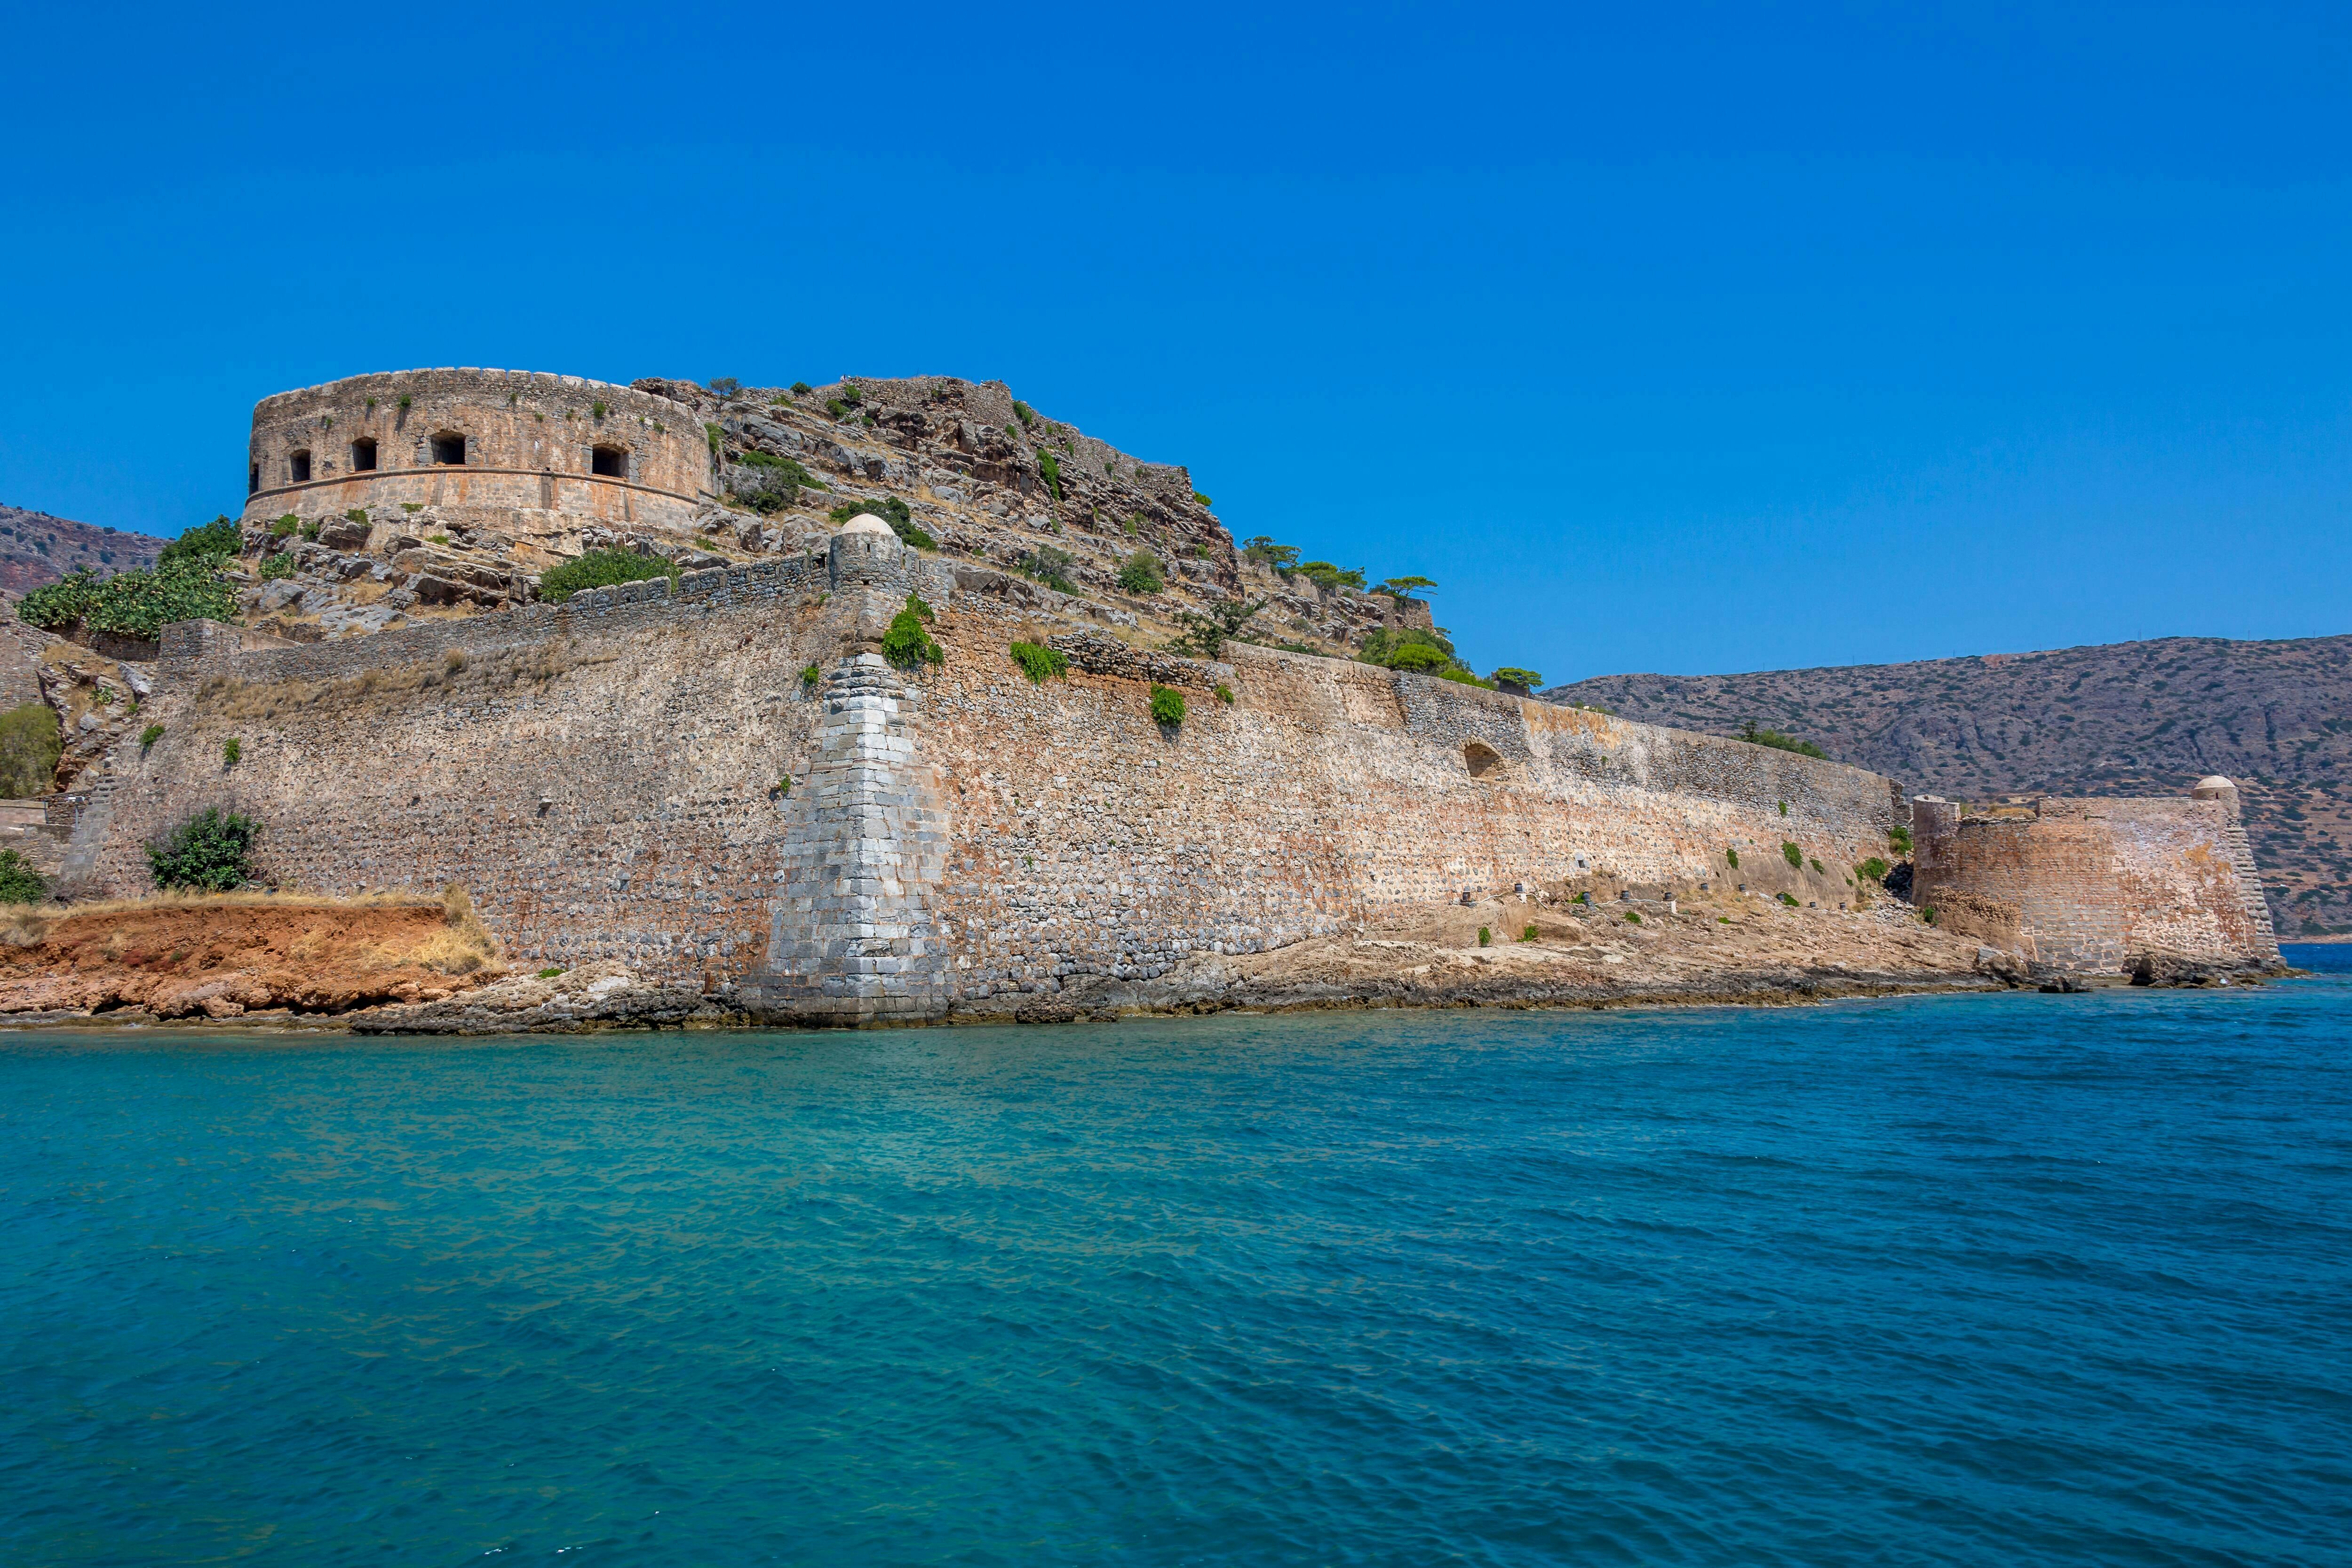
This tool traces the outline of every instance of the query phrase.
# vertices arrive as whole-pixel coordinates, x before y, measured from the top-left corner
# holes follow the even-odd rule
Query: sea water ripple
[[[2352,975],[2337,973],[2255,991],[1930,998],[1801,1009],[1211,1018],[1030,1030],[604,1037],[412,1044],[298,1036],[26,1036],[0,1040],[0,1554],[11,1563],[497,1562],[1013,1563],[2266,1564],[2345,1563],[2352,1521]]]

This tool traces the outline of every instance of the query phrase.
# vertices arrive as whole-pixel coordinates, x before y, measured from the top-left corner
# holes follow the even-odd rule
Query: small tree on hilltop
[[[229,891],[250,880],[249,855],[258,826],[250,817],[209,806],[182,822],[162,839],[143,847],[158,888],[208,891]]]
[[[1413,595],[1416,592],[1433,589],[1438,585],[1434,580],[1423,575],[1409,575],[1387,579],[1378,584],[1374,591],[1400,600]]]
[[[1496,687],[1507,692],[1522,696],[1531,696],[1534,689],[1540,686],[1543,679],[1538,672],[1517,667],[1503,667],[1493,671],[1489,679]]]

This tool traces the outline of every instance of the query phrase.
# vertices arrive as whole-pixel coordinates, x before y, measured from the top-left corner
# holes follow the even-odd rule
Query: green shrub
[[[822,673],[817,663],[812,662],[805,667],[801,673],[800,679],[804,688],[814,689],[822,681]]]
[[[429,542],[438,545],[446,545],[450,541],[450,536],[445,532],[437,532],[429,536]]]
[[[1822,862],[1816,858],[1812,858],[1809,862],[1812,869],[1818,874],[1826,874]]]
[[[1016,641],[1009,645],[1009,654],[1033,684],[1042,684],[1045,679],[1066,678],[1069,661],[1067,657],[1058,650],[1026,641]]]
[[[1779,814],[1784,817],[1789,815],[1788,803],[1784,800],[1778,803]]]
[[[1728,867],[1733,869],[1738,869],[1740,864],[1739,858],[1736,849],[1727,847],[1725,853]]]
[[[591,410],[593,418],[600,421],[606,417],[610,411],[608,405],[600,399],[592,402]]]
[[[1590,906],[1591,901],[1590,892],[1584,891],[1578,894],[1573,902],[1581,905]]]
[[[1483,685],[1458,658],[1450,641],[1433,631],[1415,627],[1381,628],[1367,633],[1357,657],[1361,661],[1390,668],[1432,674]]]
[[[1066,574],[1076,559],[1068,552],[1051,546],[1040,546],[1023,555],[1015,563],[1015,568],[1024,575],[1063,593],[1076,595],[1079,590]]]
[[[1146,595],[1160,593],[1164,585],[1161,563],[1150,551],[1139,550],[1131,554],[1123,564],[1118,575],[1118,581],[1130,595]]]
[[[1448,668],[1435,672],[1438,679],[1493,690],[1492,683],[1479,679],[1466,668],[1456,666]]]
[[[252,819],[239,814],[209,807],[184,820],[161,840],[145,845],[144,850],[152,876],[159,888],[212,891],[231,891],[249,880],[249,854],[258,828]]]
[[[723,435],[722,427],[718,424],[706,422],[704,426],[709,450],[714,458],[721,454]]]
[[[750,448],[740,454],[740,464],[755,471],[755,483],[731,483],[730,492],[752,510],[769,516],[793,503],[800,489],[822,490],[828,488],[793,458],[778,456]]]
[[[288,513],[275,520],[268,525],[268,531],[271,536],[282,538],[291,536],[297,532],[301,522],[297,514]]]
[[[1216,600],[1206,613],[1179,608],[1175,617],[1187,628],[1171,646],[1172,651],[1210,659],[1218,658],[1225,643],[1239,636],[1250,618],[1265,606],[1265,601]]]
[[[1544,679],[1538,672],[1517,667],[1503,667],[1493,671],[1488,678],[1489,681],[1498,688],[1527,693],[1542,685]]]
[[[1012,403],[1014,413],[1021,425],[1025,428],[1033,424],[1035,416],[1032,408],[1024,402],[1016,399]]]
[[[1485,926],[1481,926],[1478,931],[1478,942],[1481,947],[1491,945],[1491,928]]]
[[[543,572],[538,581],[539,595],[545,603],[562,604],[575,593],[666,575],[676,576],[676,568],[669,563],[619,547],[594,550]]]
[[[1054,453],[1041,449],[1037,455],[1042,476],[1052,497],[1057,502],[1063,499],[1058,459]]]
[[[224,741],[223,751],[225,766],[233,767],[241,760],[242,748],[240,738],[231,737]]]
[[[1756,744],[1819,759],[1826,759],[1827,753],[1816,744],[1802,741],[1773,730],[1758,728],[1752,721],[1746,723],[1737,738]]]
[[[78,622],[90,629],[154,641],[164,624],[191,619],[235,620],[236,594],[218,575],[224,562],[220,556],[190,554],[149,571],[126,572],[101,582],[85,569],[27,593],[17,607],[20,620],[46,629],[64,629]]]
[[[1181,723],[1186,714],[1185,700],[1179,690],[1154,683],[1150,687],[1150,710],[1154,721],[1163,726],[1172,726]]]
[[[1538,940],[1538,928],[1534,923],[1525,925],[1519,940],[1522,943],[1532,942]]]
[[[1438,585],[1435,580],[1421,575],[1409,575],[1386,579],[1377,585],[1373,591],[1399,599],[1410,596],[1418,590],[1433,589]]]
[[[316,519],[302,522],[299,531],[301,538],[308,542],[316,542],[320,535],[320,524]]]
[[[1227,706],[1233,706],[1236,700],[1234,691],[1229,684],[1220,682],[1213,687],[1213,693],[1219,701]]]
[[[63,747],[58,715],[45,702],[35,701],[0,712],[0,794],[9,798],[26,798],[45,794],[52,787],[53,773]]]
[[[1340,569],[1329,562],[1305,562],[1297,567],[1297,572],[1327,591],[1336,591],[1341,588],[1363,589],[1366,582],[1365,574],[1360,569]]]
[[[833,508],[828,515],[831,521],[838,524],[848,522],[860,514],[873,515],[896,528],[911,521],[911,510],[903,499],[893,494],[877,498],[847,500]]]
[[[397,406],[404,411],[411,408],[413,400],[410,395],[403,394],[397,400]]]
[[[261,563],[257,574],[263,581],[280,580],[293,576],[296,572],[296,563],[291,555],[281,552],[269,557]]]
[[[1883,880],[1892,868],[1883,858],[1870,857],[1854,868],[1863,878],[1875,881]]]
[[[0,904],[29,904],[40,902],[47,896],[48,889],[46,881],[13,849],[0,849]]]
[[[1790,908],[1800,908],[1800,900],[1790,894],[1783,892],[1776,896],[1780,902]]]
[[[1780,847],[1785,859],[1792,869],[1801,869],[1804,862],[1804,858],[1799,846],[1792,842],[1783,841]]]
[[[370,521],[369,516],[364,509],[355,507],[347,510],[343,515],[346,520],[361,525],[367,525]]]
[[[1195,503],[1204,508],[1212,508],[1214,504],[1209,496],[1196,490],[1193,494],[1192,498]]]
[[[551,979],[558,977],[567,972],[561,966],[550,966],[541,969],[537,975],[541,979]]]
[[[1638,924],[1642,923],[1642,918],[1638,911],[1628,910],[1624,917],[1627,923]]]
[[[1932,906],[1924,906],[1921,910],[1921,917],[1925,922],[1932,925],[1937,923],[1937,914],[1936,909]]]
[[[706,384],[712,392],[723,397],[733,397],[740,389],[740,379],[730,376],[713,378]],[[600,416],[604,410],[604,405],[600,402],[594,405]]]
[[[236,556],[242,548],[242,536],[238,525],[225,516],[216,516],[213,522],[186,530],[160,552],[157,568],[181,561]]]
[[[1911,855],[1913,848],[1912,834],[1906,826],[1895,825],[1888,829],[1888,838],[1890,846],[1896,854],[1903,856]]]
[[[1286,573],[1296,567],[1300,552],[1297,547],[1277,544],[1271,536],[1258,535],[1244,542],[1242,552],[1245,558],[1263,563],[1278,572]]]
[[[159,723],[148,725],[142,731],[140,738],[140,746],[142,753],[151,749],[164,733],[164,727]]]
[[[905,606],[895,616],[886,632],[881,648],[886,658],[902,668],[914,669],[927,663],[936,666],[943,663],[943,651],[924,627],[930,614],[920,599],[910,594]]]

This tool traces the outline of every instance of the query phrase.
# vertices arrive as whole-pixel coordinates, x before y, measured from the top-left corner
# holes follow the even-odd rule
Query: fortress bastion
[[[692,409],[654,394],[573,376],[467,367],[368,374],[266,397],[254,407],[248,454],[248,498],[242,520],[250,526],[289,512],[308,519],[376,508],[436,506],[445,515],[554,513],[608,525],[683,529],[714,493],[712,461],[705,435]]]

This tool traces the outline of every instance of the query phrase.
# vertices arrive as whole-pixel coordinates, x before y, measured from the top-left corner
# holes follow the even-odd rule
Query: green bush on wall
[[[28,702],[0,713],[0,795],[20,799],[47,794],[52,786],[54,770],[63,749],[58,715],[45,702]]]
[[[943,651],[925,628],[924,622],[931,617],[928,607],[917,595],[909,594],[906,607],[897,613],[887,630],[881,646],[885,658],[902,668],[914,669],[926,663],[936,666],[944,663]]]
[[[1793,869],[1801,869],[1804,863],[1804,858],[1799,846],[1792,842],[1784,841],[1781,846],[1781,851],[1789,866]]]
[[[677,569],[671,563],[615,547],[592,551],[541,573],[538,582],[539,595],[545,603],[562,604],[575,593],[662,576],[677,577]]]
[[[1066,655],[1050,647],[1025,641],[1015,641],[1009,645],[1009,654],[1033,684],[1042,684],[1045,679],[1066,678],[1069,662]]]
[[[1740,864],[1739,858],[1736,848],[1726,848],[1726,857],[1729,868],[1738,869]]]
[[[209,806],[182,822],[163,838],[143,847],[151,871],[159,888],[228,892],[249,880],[249,853],[258,827],[251,817]]]
[[[1182,693],[1171,688],[1155,684],[1150,687],[1150,706],[1152,718],[1161,726],[1173,726],[1181,723],[1186,716],[1186,705]]]
[[[0,904],[28,904],[39,902],[48,895],[47,883],[13,849],[0,849]]]

